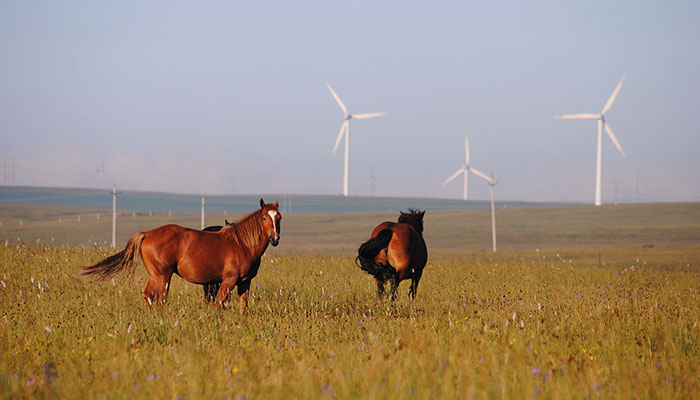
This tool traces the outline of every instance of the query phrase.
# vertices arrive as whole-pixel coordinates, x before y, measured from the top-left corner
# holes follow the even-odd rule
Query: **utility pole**
[[[202,196],[201,201],[201,229],[203,230],[205,227],[205,198],[206,197]]]
[[[492,236],[493,252],[497,252],[496,230],[495,211],[495,191],[494,187],[498,183],[494,180],[493,173],[491,173],[491,178],[489,183],[491,190],[491,208],[492,230]]]
[[[117,210],[116,212],[117,197],[118,191],[117,193],[116,183],[114,183],[113,188],[112,194],[113,200],[112,215],[113,213],[112,224],[112,248],[116,248],[116,230]]]

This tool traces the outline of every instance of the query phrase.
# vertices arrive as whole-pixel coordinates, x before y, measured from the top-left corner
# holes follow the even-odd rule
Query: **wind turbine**
[[[596,175],[595,198],[595,206],[601,206],[601,185],[602,163],[602,131],[604,129],[624,159],[626,156],[620,144],[609,125],[605,119],[605,114],[608,112],[615,100],[625,79],[625,76],[623,76],[602,110],[599,114],[573,114],[556,116],[553,118],[562,119],[598,119],[597,148]]]
[[[343,195],[347,197],[349,192],[349,147],[350,125],[350,119],[365,119],[389,115],[386,112],[374,113],[350,114],[344,104],[339,97],[327,82],[326,85],[343,112],[345,120],[341,126],[340,131],[333,149],[333,154],[335,154],[344,135],[345,137],[345,147],[344,172]]]
[[[465,164],[460,168],[452,175],[442,183],[443,186],[447,184],[453,180],[461,174],[464,174],[464,178],[463,199],[466,200],[468,199],[468,173],[471,172],[487,180],[489,180],[488,176],[470,166],[470,157],[469,144],[467,136],[465,136]]]

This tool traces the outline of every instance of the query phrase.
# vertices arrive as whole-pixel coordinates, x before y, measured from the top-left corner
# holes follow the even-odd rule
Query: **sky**
[[[464,136],[469,136],[472,167],[495,176],[497,198],[505,200],[593,202],[594,194],[597,122],[593,120],[557,120],[555,114],[599,113],[623,75],[627,78],[606,118],[628,156],[624,159],[604,134],[603,141],[603,201],[700,201],[700,1],[575,1],[423,2],[401,1],[308,2],[48,1],[6,1],[0,2],[0,156],[4,183],[30,186],[111,187],[114,182],[120,189],[201,194],[341,194],[344,150],[331,154],[344,115],[324,85],[329,82],[352,113],[389,112],[387,117],[352,121],[350,148],[350,195],[462,198],[461,178],[443,187],[442,182],[464,164]],[[487,199],[491,195],[486,181],[471,175],[469,182],[470,199]]]

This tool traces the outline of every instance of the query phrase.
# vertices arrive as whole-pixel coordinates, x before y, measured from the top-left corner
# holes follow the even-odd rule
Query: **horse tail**
[[[355,260],[356,265],[369,274],[375,277],[379,282],[383,283],[390,279],[396,274],[396,270],[389,264],[381,264],[376,262],[376,257],[382,249],[387,249],[393,234],[392,230],[388,229],[382,229],[377,235],[361,245],[358,251],[358,255]]]
[[[146,235],[143,231],[133,236],[128,242],[126,246],[122,251],[107,258],[94,265],[82,268],[81,275],[92,277],[97,281],[103,281],[116,275],[125,270],[130,275],[134,273],[135,260],[137,253],[140,257],[141,251],[141,244]]]

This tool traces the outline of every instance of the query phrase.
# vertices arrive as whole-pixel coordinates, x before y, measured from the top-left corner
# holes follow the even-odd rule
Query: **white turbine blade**
[[[459,169],[452,175],[442,183],[442,185],[446,185],[460,175],[461,173],[465,172],[465,168],[463,167]]]
[[[612,94],[601,112],[601,115],[603,115],[610,109],[616,98],[626,77],[624,75],[614,90]]]
[[[331,93],[333,97],[334,97],[341,109],[344,113],[346,116],[348,113],[348,112],[344,104],[340,99],[339,97],[334,91],[330,85],[331,84],[326,83],[326,85]]]
[[[352,117],[354,119],[365,119],[379,117],[388,115],[388,113],[386,112],[382,112],[378,113],[369,113],[353,114]]]
[[[470,166],[470,171],[476,175],[488,181],[488,182],[492,182],[492,178],[487,175],[471,167]]]
[[[343,136],[346,131],[349,124],[349,120],[345,120],[341,126],[341,128],[335,144],[333,150],[333,154],[335,154],[338,148],[340,143]]]
[[[584,113],[580,114],[576,114],[562,115],[556,116],[553,118],[558,119],[599,119],[601,115],[597,114],[591,114]]]
[[[607,133],[610,138],[617,148],[618,150],[625,159],[627,157],[626,156],[619,142],[613,133],[612,129],[610,128],[608,123],[605,123],[604,126]]]
[[[470,163],[470,157],[469,144],[467,136],[465,136],[465,155],[466,165],[469,165]]]

